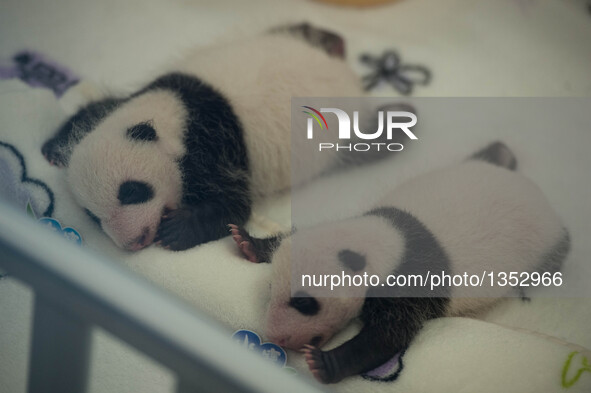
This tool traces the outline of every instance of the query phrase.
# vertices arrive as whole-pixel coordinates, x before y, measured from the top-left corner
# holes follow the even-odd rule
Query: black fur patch
[[[433,274],[438,274],[443,271],[447,274],[453,274],[451,263],[445,251],[430,230],[416,218],[409,213],[394,207],[383,207],[372,210],[364,215],[373,215],[384,218],[397,230],[403,235],[405,242],[404,251],[400,265],[394,270],[393,275],[424,275],[429,271]],[[400,297],[400,287],[372,287],[368,292],[368,296],[379,297]],[[407,288],[402,289],[404,296],[414,296],[416,290],[416,296],[425,296],[425,288]],[[440,286],[428,295],[433,297],[448,296],[451,288],[446,286]]]
[[[353,251],[349,250],[342,250],[338,253],[338,257],[340,261],[345,267],[350,269],[356,272],[362,270],[366,265],[366,258],[362,255]]]
[[[154,194],[152,187],[148,184],[144,182],[136,181],[126,181],[120,185],[118,195],[119,202],[123,205],[127,205],[138,204],[146,202],[152,199]]]
[[[129,128],[126,133],[127,137],[133,140],[142,141],[156,141],[158,138],[155,130],[150,122],[144,122],[135,125]]]
[[[67,166],[73,147],[101,121],[123,103],[149,92],[157,90],[172,91],[182,102],[187,112],[185,137],[184,142],[186,154],[178,162],[183,181],[182,209],[181,214],[170,214],[171,219],[163,220],[158,232],[158,237],[163,247],[175,250],[186,249],[205,242],[218,239],[226,235],[226,224],[243,225],[249,217],[251,210],[250,179],[247,151],[243,135],[243,128],[228,101],[218,92],[195,76],[179,73],[172,73],[160,77],[139,91],[126,98],[111,98],[91,103],[81,109],[60,128],[55,136],[44,144],[42,151],[48,161],[59,166]],[[126,192],[119,192],[122,203],[140,203],[151,193],[139,192],[143,197],[129,197]],[[152,132],[145,128],[130,132],[131,136],[144,140],[152,138]]]
[[[537,270],[541,273],[548,272],[554,273],[560,271],[563,263],[570,250],[571,244],[570,234],[566,228],[563,228],[563,233],[560,239],[545,254],[542,258],[541,265]]]
[[[317,314],[320,310],[320,306],[318,302],[315,298],[311,297],[304,292],[300,291],[296,293],[296,296],[292,297],[289,303],[289,306],[295,309],[299,312],[304,315],[312,316]]]
[[[434,297],[395,297],[400,294],[386,287],[371,287],[367,292],[360,316],[363,326],[359,334],[343,344],[329,351],[322,351],[316,347],[307,354],[309,368],[314,371],[316,378],[325,383],[335,383],[347,377],[368,372],[383,364],[394,356],[407,348],[422,327],[425,321],[445,315],[449,299],[449,288],[442,288],[430,294]],[[434,272],[445,270],[447,274],[453,274],[449,259],[435,237],[423,224],[410,214],[394,207],[385,207],[372,210],[366,214],[384,218],[398,231],[402,233],[405,241],[405,247],[400,266],[394,270],[394,274],[421,274],[425,268],[429,268]],[[293,296],[289,305],[297,309],[303,306],[291,304],[298,298]],[[393,380],[397,378],[399,371],[391,377],[385,380]],[[295,294],[306,296],[302,291]]]
[[[73,147],[79,143],[85,136],[93,130],[102,119],[109,115],[119,106],[127,100],[124,99],[111,97],[98,101],[92,102],[83,107],[74,115],[67,120],[60,128],[54,137],[45,142],[41,149],[43,154],[48,161],[58,166],[67,166],[69,162],[71,152]]]
[[[364,325],[360,333],[351,340],[332,350],[321,353],[321,372],[326,382],[336,382],[345,377],[370,371],[392,358],[395,354],[407,348],[427,320],[443,316],[449,301],[449,288],[441,287],[437,292],[431,293],[431,297],[399,297],[395,287],[373,287],[368,290],[360,317]],[[393,271],[394,275],[424,274],[428,269],[435,273],[443,269],[449,274],[453,274],[449,259],[433,234],[419,221],[409,213],[393,207],[384,207],[375,209],[365,214],[384,218],[398,231],[404,236],[405,248],[400,265]],[[423,291],[416,295],[424,295]]]
[[[483,149],[472,155],[471,159],[481,160],[489,163],[495,165],[511,170],[515,170],[517,167],[517,159],[513,153],[504,143],[500,142],[496,142],[489,145]]]
[[[158,78],[134,96],[157,90],[165,90],[173,92],[183,103],[187,111],[185,139],[186,155],[181,158],[179,163],[183,178],[183,214],[171,214],[172,220],[163,220],[158,237],[163,247],[175,250],[183,250],[208,241],[219,239],[227,234],[227,223],[243,225],[249,217],[251,212],[250,179],[247,151],[244,139],[242,126],[229,103],[222,95],[210,86],[194,76],[178,73],[171,73]],[[180,236],[184,237],[181,242],[177,241]]]
[[[182,158],[180,163],[184,184],[184,203],[195,204],[207,200],[214,202],[219,196],[219,190],[223,190],[225,194],[249,195],[248,177],[248,160],[246,147],[243,136],[243,130],[238,118],[234,113],[228,101],[218,92],[198,78],[193,76],[179,73],[171,73],[157,79],[133,96],[138,96],[147,92],[161,89],[174,92],[180,98],[188,112],[187,127],[185,138],[186,155]],[[231,221],[239,226],[241,222]]]

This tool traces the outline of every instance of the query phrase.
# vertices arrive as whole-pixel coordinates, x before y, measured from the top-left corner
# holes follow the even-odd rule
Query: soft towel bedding
[[[348,42],[350,63],[363,75],[368,70],[354,60],[359,52],[377,53],[395,46],[407,61],[427,64],[434,74],[430,85],[417,87],[413,94],[430,96],[583,96],[591,94],[591,49],[588,44],[591,33],[591,17],[569,2],[549,1],[461,1],[409,0],[376,10],[354,11],[292,0],[277,8],[262,1],[241,5],[184,2],[166,3],[153,0],[147,4],[62,2],[49,5],[23,2],[6,5],[7,12],[0,13],[0,57],[7,61],[16,53],[26,49],[38,50],[84,79],[58,99],[52,91],[28,85],[14,78],[0,83],[0,173],[14,175],[0,177],[4,193],[35,201],[31,206],[38,218],[46,213],[52,201],[52,216],[80,233],[87,248],[108,255],[174,293],[220,321],[228,330],[249,329],[262,333],[260,321],[268,294],[269,266],[249,264],[240,255],[229,237],[185,252],[173,253],[154,247],[132,255],[117,249],[75,205],[60,169],[49,166],[40,153],[40,146],[77,105],[100,94],[103,88],[116,89],[134,86],[190,46],[212,42],[228,32],[260,31],[237,21],[240,9],[254,16],[264,6],[275,16],[274,25],[298,17],[341,31]],[[344,392],[474,392],[521,392],[590,391],[591,294],[584,298],[556,298],[534,297],[529,303],[512,298],[478,319],[448,318],[430,322],[393,369],[397,374],[394,382],[377,382],[355,376],[331,388]],[[421,130],[433,143],[419,146],[412,153],[358,171],[357,177],[372,181],[389,172],[393,185],[420,172],[457,160],[494,139],[501,139],[514,149],[520,161],[520,170],[539,184],[571,229],[573,248],[564,268],[565,277],[582,280],[591,278],[589,235],[591,222],[588,206],[591,190],[581,176],[564,176],[567,170],[590,167],[588,129],[577,135],[538,135],[512,130],[481,131]],[[165,392],[173,390],[173,378],[165,369],[99,330],[94,334],[90,392]],[[32,299],[30,291],[9,277],[0,278],[0,392],[24,392]],[[250,227],[263,234],[290,227],[290,197],[284,194],[257,207]],[[338,214],[343,207],[355,205],[356,194],[328,206],[325,217]],[[306,376],[310,375],[300,355],[288,352],[288,364]],[[331,347],[353,335],[358,326],[352,325],[330,342]],[[374,95],[397,95],[388,85],[380,85]],[[460,148],[449,142],[461,137],[465,140]],[[503,19],[503,29],[492,20]],[[15,177],[25,181],[18,187]],[[548,145],[556,147],[549,156]]]

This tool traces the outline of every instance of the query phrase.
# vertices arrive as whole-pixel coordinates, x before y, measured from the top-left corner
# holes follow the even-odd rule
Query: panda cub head
[[[178,162],[184,154],[183,138],[186,127],[186,111],[181,100],[169,91],[154,89],[125,102],[97,124],[95,128],[74,147],[68,167],[67,178],[75,198],[88,214],[112,239],[120,247],[135,251],[150,245],[154,240],[162,216],[167,210],[176,208],[182,200],[182,178]]]
[[[402,255],[403,241],[383,218],[365,216],[321,225],[316,227],[299,230],[289,237],[284,239],[271,257],[272,272],[271,287],[271,297],[266,316],[265,332],[269,340],[290,349],[299,350],[306,344],[320,347],[348,323],[361,313],[368,287],[351,285],[335,286],[331,291],[331,279],[325,276],[346,274],[350,276],[368,274],[382,275],[390,270],[395,262]],[[302,281],[305,275],[312,275],[311,284]]]

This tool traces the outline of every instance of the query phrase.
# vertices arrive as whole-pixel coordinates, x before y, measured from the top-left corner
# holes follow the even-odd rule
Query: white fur
[[[491,272],[531,272],[540,264],[543,257],[561,238],[564,227],[561,220],[539,188],[530,180],[523,175],[479,161],[471,160],[459,165],[429,173],[402,184],[379,203],[390,204],[410,212],[424,224],[436,237],[447,253],[455,272],[482,275],[483,271]],[[507,295],[509,291],[515,291],[510,287],[495,286],[476,290],[467,287],[455,287],[449,313],[460,314],[466,311],[465,305],[483,305],[493,298]],[[478,302],[464,298],[476,295],[488,297]]]
[[[455,166],[425,174],[402,184],[377,203],[374,207],[396,207],[412,214],[430,230],[448,255],[454,273],[482,274],[483,270],[497,272],[530,272],[539,267],[545,254],[558,243],[564,233],[561,221],[537,186],[520,174],[479,161],[471,160]],[[343,326],[361,312],[365,288],[347,289],[348,298],[318,297],[320,312],[313,316],[305,316],[288,305],[291,295],[291,278],[298,279],[302,273],[309,274],[319,273],[338,274],[343,269],[337,257],[339,250],[349,249],[366,256],[367,266],[360,273],[377,274],[384,278],[399,266],[404,242],[403,236],[384,219],[372,216],[344,220],[297,231],[291,238],[283,242],[272,258],[273,270],[271,299],[267,315],[266,332],[270,339],[285,343],[288,348],[298,349],[320,334],[324,342]],[[515,289],[495,286],[480,292],[467,292],[454,287],[446,315],[465,315],[489,306]],[[314,288],[306,288],[314,296]]]
[[[243,127],[250,167],[253,196],[258,197],[289,188],[291,184],[299,184],[322,172],[335,163],[334,153],[315,155],[315,159],[298,155],[292,173],[290,103],[292,96],[359,96],[363,94],[358,78],[343,61],[333,58],[299,39],[283,34],[268,34],[242,40],[222,46],[201,50],[168,71],[178,71],[198,77],[221,92],[230,102]],[[186,131],[186,110],[178,97],[168,91],[152,91],[131,99],[108,116],[75,148],[70,162],[69,183],[80,205],[90,210],[102,220],[104,230],[119,246],[127,247],[148,227],[152,239],[160,222],[162,209],[175,207],[181,200],[181,174],[174,160],[184,154],[183,136]],[[121,207],[116,197],[119,184],[127,180],[144,180],[156,189],[156,198],[148,203]],[[124,135],[128,127],[151,120],[160,140],[154,145],[129,140]],[[319,138],[335,138],[337,133],[323,133]]]
[[[68,180],[72,191],[80,206],[88,209],[102,221],[102,228],[119,247],[130,248],[135,240],[142,235],[146,227],[149,231],[148,238],[149,243],[155,236],[164,208],[172,209],[179,204],[182,193],[182,175],[175,160],[181,157],[184,152],[183,137],[185,129],[186,110],[179,99],[173,94],[167,91],[153,91],[140,96],[124,104],[107,117],[74,148],[68,168]],[[121,205],[117,198],[119,186],[127,180],[143,181],[153,186],[155,195],[151,200],[142,204],[128,205]],[[158,134],[158,140],[146,142],[132,140],[125,136],[128,128],[145,121],[151,121]]]
[[[321,312],[314,316],[306,316],[301,314],[287,305],[291,297],[290,283],[291,275],[290,263],[284,263],[292,259],[291,248],[292,241],[289,237],[282,244],[274,256],[273,271],[273,280],[271,288],[271,300],[266,314],[265,333],[268,339],[290,349],[299,350],[303,345],[308,343],[316,336],[321,335],[323,339],[321,343],[343,328],[345,324],[356,316],[364,301],[363,297],[353,298],[330,298],[330,307],[325,307],[324,299],[318,298],[321,308]]]
[[[317,144],[301,138],[291,138],[291,97],[359,97],[364,95],[359,79],[344,61],[331,57],[301,40],[285,34],[269,34],[237,41],[222,47],[213,47],[196,53],[179,66],[178,70],[196,75],[209,83],[223,94],[231,103],[245,130],[245,138],[252,171],[252,188],[258,195],[265,195],[300,184],[327,169],[336,159],[333,153],[307,156],[291,157],[291,151],[302,152],[311,146],[316,148]],[[337,133],[318,133],[316,142],[320,142],[320,137],[336,139]],[[326,116],[330,129],[337,129],[335,116]],[[305,144],[292,147],[292,141]],[[293,120],[305,121],[305,115]],[[299,126],[299,130],[305,130],[305,126]],[[291,167],[290,158],[295,165]]]
[[[363,271],[381,276],[387,275],[393,266],[391,262],[401,258],[403,247],[403,239],[385,220],[374,216],[370,216],[333,222],[297,232],[292,236],[284,240],[279,248],[273,256],[273,276],[271,288],[271,298],[266,318],[266,333],[271,341],[281,343],[285,347],[297,350],[316,336],[322,336],[321,345],[337,332],[348,322],[359,314],[365,298],[365,287],[335,287],[327,298],[327,288],[311,287],[301,287],[299,281],[294,283],[294,292],[301,290],[314,297],[320,304],[320,312],[314,316],[304,316],[293,308],[287,306],[292,292],[290,282],[301,279],[302,274],[313,275],[335,274],[344,271],[352,276],[355,272],[341,264],[338,259],[338,252],[344,249],[360,252],[368,260],[368,266]],[[383,263],[371,263],[377,261]]]

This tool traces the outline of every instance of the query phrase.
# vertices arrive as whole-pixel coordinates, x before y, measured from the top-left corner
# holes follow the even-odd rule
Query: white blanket
[[[87,248],[107,254],[218,319],[228,330],[251,329],[262,333],[260,322],[267,298],[269,266],[246,263],[228,238],[177,254],[153,247],[132,255],[119,250],[77,208],[67,190],[62,171],[48,165],[40,154],[40,147],[75,104],[94,93],[96,84],[115,91],[132,88],[193,45],[210,43],[223,36],[259,30],[282,22],[306,20],[342,32],[348,44],[349,62],[361,73],[367,71],[355,61],[359,52],[379,53],[386,48],[396,48],[407,62],[426,64],[435,74],[431,85],[416,89],[417,96],[583,96],[591,94],[590,51],[591,19],[575,2],[520,0],[511,1],[407,0],[387,7],[358,11],[293,0],[279,6],[274,2],[164,2],[152,0],[91,3],[68,1],[40,3],[13,1],[0,12],[0,57],[6,58],[23,49],[37,49],[90,81],[72,89],[59,103],[48,90],[34,89],[18,81],[0,82],[0,141],[16,146],[25,159],[29,177],[44,181],[55,193],[55,218],[81,232]],[[568,391],[587,392],[591,390],[591,371],[584,358],[591,359],[585,348],[591,348],[591,299],[534,298],[530,303],[511,299],[478,320],[455,318],[430,322],[403,357],[404,368],[395,382],[381,383],[352,377],[333,387],[340,392],[407,392],[554,392],[570,386]],[[589,233],[591,221],[588,205],[591,195],[586,178],[564,175],[571,168],[590,168],[591,158],[586,152],[590,140],[585,130],[574,138],[559,134],[539,136],[501,129],[493,134],[422,130],[434,143],[416,148],[416,152],[362,171],[359,179],[391,173],[392,185],[428,169],[457,160],[491,140],[502,139],[517,153],[521,171],[538,183],[565,220],[573,238],[573,248],[565,265],[565,276],[582,281],[591,278]],[[91,392],[168,392],[174,387],[171,373],[100,331],[94,335]],[[0,280],[0,393],[25,391],[31,303],[31,292],[8,277]],[[283,195],[258,207],[253,226],[264,231],[272,226],[289,227],[289,197]],[[309,376],[301,356],[289,352],[289,364]],[[352,325],[329,344],[333,346],[351,336],[358,326]],[[375,95],[397,95],[389,87],[381,86]],[[327,217],[349,203],[344,201],[328,210]],[[461,136],[461,149],[450,142]],[[548,145],[556,147],[549,156]]]

